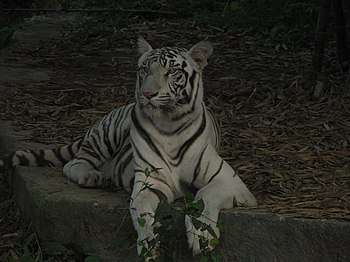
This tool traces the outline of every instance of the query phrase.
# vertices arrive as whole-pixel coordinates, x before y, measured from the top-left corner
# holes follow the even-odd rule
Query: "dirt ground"
[[[8,89],[0,95],[0,118],[13,121],[14,129],[32,131],[27,140],[57,145],[71,142],[80,137],[99,118],[114,108],[133,101],[133,94],[137,56],[135,44],[138,35],[142,35],[155,47],[174,45],[189,48],[199,40],[207,39],[214,44],[214,53],[204,74],[205,98],[207,103],[215,112],[220,119],[222,128],[222,145],[220,153],[236,170],[257,198],[260,209],[295,217],[350,220],[350,96],[343,90],[347,75],[336,70],[327,76],[327,87],[319,99],[313,99],[311,95],[315,82],[308,79],[311,68],[312,45],[295,47],[279,44],[268,44],[260,33],[251,29],[246,29],[197,24],[192,21],[171,20],[160,18],[150,20],[136,16],[127,23],[119,22],[111,23],[100,17],[78,15],[77,19],[65,24],[62,32],[57,39],[39,40],[33,45],[20,46],[15,44],[6,50],[2,63],[7,68],[19,68],[42,73],[37,81],[28,80],[21,74],[21,81],[6,81]],[[0,233],[11,234],[16,231],[18,218],[15,213],[5,179],[1,178],[0,211],[7,215],[0,219]],[[336,68],[333,47],[334,43],[330,43],[327,57],[330,68]],[[29,23],[40,24],[41,17]],[[49,16],[45,23],[55,23]]]

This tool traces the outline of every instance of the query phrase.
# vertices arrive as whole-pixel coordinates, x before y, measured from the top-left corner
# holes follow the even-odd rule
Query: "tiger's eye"
[[[166,75],[173,74],[174,74],[179,70],[176,68],[170,68],[167,73]]]

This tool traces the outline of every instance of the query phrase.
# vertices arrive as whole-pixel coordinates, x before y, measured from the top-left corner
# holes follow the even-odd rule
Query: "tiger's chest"
[[[208,134],[208,129],[206,125],[205,119],[197,119],[192,122],[183,123],[183,129],[181,129],[181,125],[172,132],[166,133],[161,131],[150,122],[144,121],[140,123],[139,119],[134,118],[131,124],[130,132],[131,136],[135,163],[135,168],[140,168],[142,169],[146,167],[160,169],[163,174],[172,182],[176,183],[180,181],[189,183],[196,167],[200,154],[204,147],[209,143]]]

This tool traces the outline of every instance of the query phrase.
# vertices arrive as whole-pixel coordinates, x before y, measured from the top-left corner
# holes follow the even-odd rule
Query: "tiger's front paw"
[[[87,173],[87,178],[85,184],[81,185],[82,186],[88,188],[104,188],[107,186],[107,182],[106,175],[102,172],[96,170],[92,170]]]
[[[188,240],[189,248],[192,249],[193,256],[199,255],[203,252],[207,250],[212,251],[218,243],[218,241],[220,234],[219,230],[215,222],[208,219],[203,216],[199,218],[193,218],[187,215],[186,214],[185,221],[186,231]]]
[[[107,178],[105,174],[104,173],[94,169],[84,163],[77,162],[77,160],[73,160],[69,162],[64,166],[63,171],[64,175],[71,180],[77,183],[82,187],[91,188],[98,188],[96,187],[102,188],[107,186]]]

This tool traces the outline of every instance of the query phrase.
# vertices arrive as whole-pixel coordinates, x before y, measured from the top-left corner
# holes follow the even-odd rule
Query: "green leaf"
[[[230,11],[237,11],[241,9],[240,2],[238,1],[234,1],[230,3],[229,6]]]
[[[144,182],[142,188],[141,187],[140,192],[150,188],[154,185],[148,182]]]
[[[200,217],[204,209],[204,202],[202,199],[195,201],[197,202],[190,201],[192,202],[188,201],[192,198],[188,198],[188,199],[185,203],[185,208],[184,210],[187,215],[192,216],[197,218]]]
[[[35,237],[35,233],[31,233],[25,240],[25,244],[26,246],[30,245],[33,241]]]
[[[220,242],[218,238],[214,238],[209,241],[210,246],[215,247],[219,245],[220,243]]]
[[[99,256],[97,255],[90,255],[86,257],[84,261],[85,262],[99,262],[101,261]]]
[[[195,209],[201,212],[204,210],[204,201],[202,199],[196,200],[195,199],[193,194],[191,193],[187,193],[185,196],[184,201],[185,199],[185,208],[194,209]]]
[[[210,224],[207,224],[202,222],[202,226],[201,231],[203,231],[207,230],[213,237],[218,238],[214,230]]]
[[[157,172],[163,168],[157,168],[149,169],[147,166],[144,171],[145,176],[148,177],[149,177],[152,173]]]
[[[194,200],[194,195],[191,193],[187,193],[184,198],[185,202],[185,204],[190,203],[192,203]]]
[[[192,223],[194,226],[196,230],[202,229],[201,228],[203,224],[202,222],[197,219],[193,217],[192,218]]]
[[[147,166],[144,171],[144,174],[147,176],[145,177],[149,177],[151,173],[151,172]]]
[[[141,217],[140,217],[137,219],[140,226],[143,227],[145,226],[146,220],[145,218]]]

